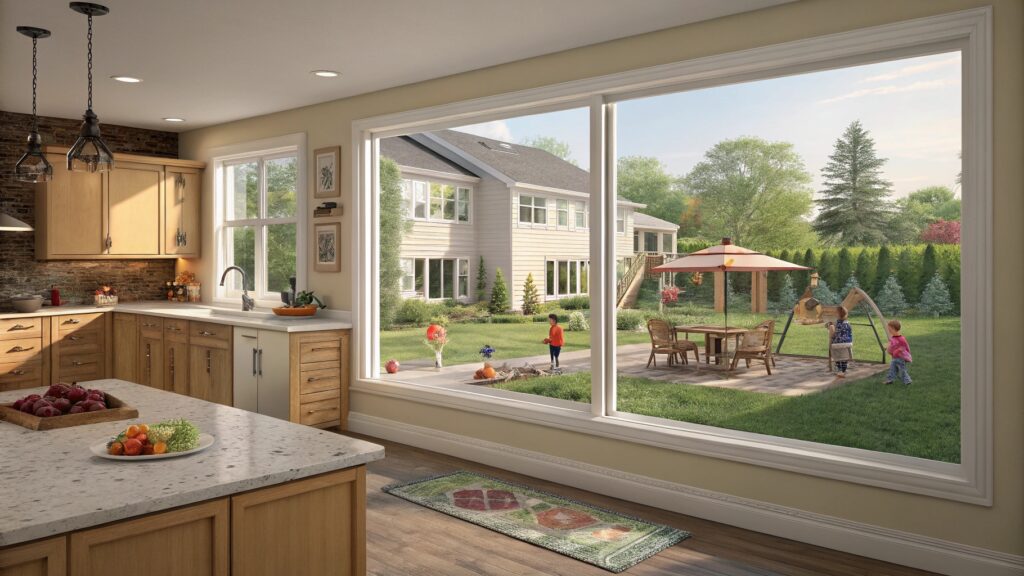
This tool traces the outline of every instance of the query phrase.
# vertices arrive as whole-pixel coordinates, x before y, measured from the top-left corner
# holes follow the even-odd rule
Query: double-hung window
[[[568,228],[569,222],[569,204],[568,200],[558,199],[556,200],[557,226],[560,228]]]
[[[574,201],[574,228],[577,230],[586,230],[588,227],[588,222],[587,203],[583,201]]]
[[[405,199],[406,212],[409,218],[424,219],[427,217],[427,201],[428,185],[426,182],[407,179],[403,181],[403,195]]]
[[[626,229],[626,225],[625,210],[622,208],[617,208],[616,213],[616,232],[619,234],[625,234]]]
[[[670,233],[662,233],[662,252],[667,253],[675,253],[675,247],[673,241],[673,235]]]
[[[241,157],[234,157],[217,162],[219,215],[218,254],[219,270],[234,265],[245,271],[245,289],[254,292],[255,299],[267,302],[279,302],[279,292],[290,290],[289,278],[302,276],[304,243],[296,241],[300,238],[299,206],[300,172],[298,147]],[[239,294],[243,287],[241,274],[232,274],[218,293],[218,298],[232,298]]]
[[[540,224],[542,225],[547,223],[547,202],[546,198],[536,196],[520,195],[519,208],[519,222],[527,224]]]
[[[414,219],[442,222],[470,222],[470,203],[471,192],[468,188],[433,182],[407,179],[402,182],[407,216]]]

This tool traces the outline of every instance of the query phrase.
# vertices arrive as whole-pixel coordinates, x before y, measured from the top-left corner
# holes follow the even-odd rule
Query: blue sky
[[[883,172],[892,183],[896,197],[929,185],[955,186],[955,176],[960,171],[961,127],[960,53],[953,52],[672,94],[622,102],[617,105],[619,155],[656,156],[673,175],[685,175],[716,142],[746,135],[793,143],[812,177],[815,191],[821,188],[820,172],[840,134],[851,121],[859,119],[875,139],[878,155],[888,159]],[[588,163],[587,110],[578,109],[465,126],[457,129],[514,143],[538,136],[552,136],[570,144],[575,162],[586,169]]]

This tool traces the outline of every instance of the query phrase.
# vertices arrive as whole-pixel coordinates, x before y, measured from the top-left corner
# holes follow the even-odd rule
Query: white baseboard
[[[492,442],[354,412],[349,415],[349,429],[355,432],[441,453],[629,501],[845,552],[953,576],[1024,576],[1024,557],[786,507],[674,483]]]

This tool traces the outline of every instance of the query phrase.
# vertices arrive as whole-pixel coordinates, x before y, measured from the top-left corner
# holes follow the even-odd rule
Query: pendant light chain
[[[32,104],[33,126],[33,132],[38,132],[37,103],[37,38],[33,36],[33,49],[32,70],[33,74],[32,83]]]
[[[87,109],[92,110],[92,83],[93,77],[92,70],[93,66],[92,57],[92,45],[93,31],[92,26],[93,18],[91,14],[88,17],[87,51],[88,65],[88,100]]]

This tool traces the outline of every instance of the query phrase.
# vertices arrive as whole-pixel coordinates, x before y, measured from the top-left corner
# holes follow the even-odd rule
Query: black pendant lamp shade
[[[16,31],[32,39],[33,47],[32,70],[32,128],[27,140],[27,146],[26,151],[17,162],[15,168],[15,175],[18,180],[32,183],[49,181],[52,177],[53,169],[42,151],[42,140],[38,130],[38,122],[36,108],[37,69],[37,39],[50,37],[50,32],[44,29],[26,26],[18,26]]]
[[[92,22],[93,16],[102,16],[109,12],[107,7],[97,4],[86,2],[71,2],[69,6],[72,10],[88,16],[88,103],[79,137],[67,154],[67,168],[74,171],[97,172],[104,172],[113,168],[113,155],[101,137],[99,121],[92,109]]]

